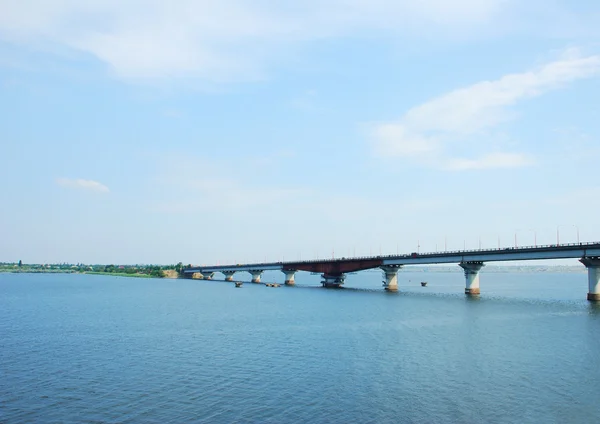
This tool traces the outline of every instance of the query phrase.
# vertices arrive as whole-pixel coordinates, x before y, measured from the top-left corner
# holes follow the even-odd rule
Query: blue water
[[[380,272],[362,272],[348,277],[346,290],[318,288],[319,277],[299,273],[296,287],[269,288],[248,283],[238,290],[230,283],[215,281],[141,279],[87,275],[44,274],[32,275],[0,274],[0,423],[77,423],[81,422],[132,423],[194,422],[221,423],[600,423],[600,309],[586,301],[586,274],[481,274],[481,298],[465,298],[462,273],[413,273],[401,271],[399,294],[382,292]],[[282,274],[264,273],[263,280],[281,282]],[[419,287],[422,280],[429,281],[426,288]]]

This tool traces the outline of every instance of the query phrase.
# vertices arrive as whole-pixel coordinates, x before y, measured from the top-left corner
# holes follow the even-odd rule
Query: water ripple
[[[599,372],[594,365],[600,351],[600,313],[583,301],[566,298],[535,299],[532,294],[492,294],[477,301],[466,300],[450,274],[445,281],[437,273],[426,291],[407,286],[408,293],[391,294],[369,288],[330,290],[304,287],[273,289],[249,285],[240,290],[221,282],[111,279],[95,276],[0,275],[0,422],[96,423],[317,423],[424,423],[599,422],[600,416],[596,401],[600,395]],[[526,276],[533,293],[546,283],[543,277]],[[436,285],[448,288],[435,293]]]

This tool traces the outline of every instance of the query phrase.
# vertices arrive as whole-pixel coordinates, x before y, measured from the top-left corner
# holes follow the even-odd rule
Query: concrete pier
[[[385,275],[385,281],[383,281],[383,285],[386,291],[398,291],[398,279],[397,277],[398,271],[403,265],[390,265],[388,266],[382,266],[380,267],[383,271]]]
[[[463,268],[466,282],[465,294],[470,295],[480,295],[479,277],[479,273],[480,269],[484,266],[483,262],[474,261],[472,262],[462,262],[458,265]]]
[[[251,282],[254,283],[260,283],[261,281],[261,276],[264,271],[262,270],[250,270],[248,271],[252,275],[252,279]]]
[[[345,274],[330,274],[324,273],[326,274],[322,274],[322,276],[323,280],[321,282],[323,287],[328,288],[339,288],[344,284],[345,280]]]
[[[223,273],[225,276],[225,280],[228,281],[233,281],[233,276],[235,273],[235,271],[223,271]]]
[[[211,280],[214,275],[214,272],[204,272],[206,273],[202,273],[202,278],[206,280]]]
[[[585,257],[579,260],[584,265],[585,265],[588,271],[588,289],[587,300],[596,302],[600,301],[600,257]]]
[[[291,286],[289,285],[295,285],[295,276],[296,270],[283,270],[283,272],[285,275],[285,285]]]

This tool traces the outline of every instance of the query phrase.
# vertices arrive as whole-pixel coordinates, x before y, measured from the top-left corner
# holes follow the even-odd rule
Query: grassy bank
[[[80,263],[74,264],[65,263],[49,264],[24,264],[21,261],[12,263],[0,262],[0,272],[21,273],[76,273],[98,275],[111,275],[123,277],[148,278],[165,278],[174,279],[178,278],[183,266],[181,262],[175,265],[150,265],[146,264],[124,265],[117,265],[111,264],[107,265],[97,264],[88,265]]]
[[[8,269],[0,268],[0,273],[54,273],[71,274],[78,273],[78,271],[68,270],[53,269],[51,270],[29,269]]]
[[[86,271],[85,270],[84,274],[96,275],[113,276],[129,277],[140,278],[159,278],[161,277],[156,277],[146,274],[134,273],[130,274],[126,273],[108,272]]]

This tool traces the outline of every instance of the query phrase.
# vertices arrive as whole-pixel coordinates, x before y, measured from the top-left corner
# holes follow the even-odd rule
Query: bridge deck
[[[302,261],[278,262],[208,266],[197,266],[183,270],[185,273],[234,271],[271,270],[300,270],[323,273],[342,273],[374,268],[384,265],[418,265],[470,262],[485,262],[576,258],[600,256],[600,241],[583,243],[505,248],[439,252],[419,253],[414,252],[409,254],[329,259],[322,259]]]

